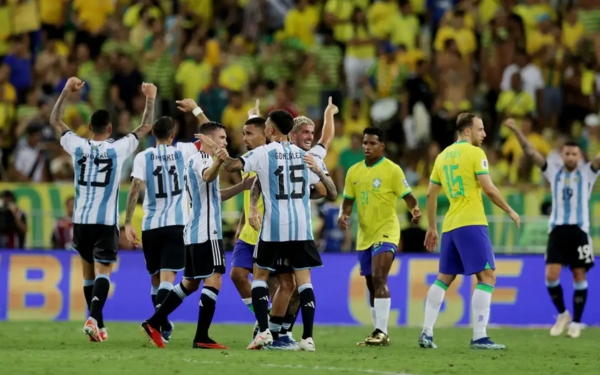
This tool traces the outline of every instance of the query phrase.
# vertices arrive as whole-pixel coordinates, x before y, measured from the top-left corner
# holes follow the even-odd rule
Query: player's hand
[[[255,106],[248,111],[248,116],[260,116],[260,112],[259,107],[260,102],[259,99],[256,99],[255,104]]]
[[[520,228],[520,224],[521,224],[520,220],[520,216],[513,210],[511,210],[508,214],[511,219],[516,223],[517,228]]]
[[[134,247],[138,248],[141,242],[136,232],[136,231],[131,224],[127,224],[125,227],[126,237],[134,246]]]
[[[227,161],[229,157],[229,155],[226,149],[224,148],[219,148],[216,152],[215,154],[217,158],[218,161],[223,162]]]
[[[213,153],[217,154],[217,153],[220,148],[210,137],[204,134],[195,134],[195,138],[200,140],[201,144],[205,145],[209,147],[213,150]]]
[[[143,83],[142,86],[142,91],[146,97],[147,98],[151,99],[155,99],[157,94],[157,88],[154,84],[150,83]]]
[[[339,108],[334,104],[333,103],[331,95],[328,100],[328,105],[326,108],[325,113],[328,114],[334,115],[339,113]]]
[[[249,213],[248,221],[253,229],[257,231],[260,231],[262,226],[262,216],[256,206],[250,206]]]
[[[427,251],[431,252],[434,251],[437,246],[438,238],[438,233],[436,229],[428,229],[425,240],[424,244],[427,250]]]
[[[515,121],[511,118],[509,118],[505,120],[504,125],[512,131],[514,131],[516,130],[516,126]]]
[[[417,224],[419,223],[422,216],[422,214],[419,208],[417,207],[415,207],[412,211],[412,223]]]
[[[256,179],[256,176],[251,176],[253,177],[247,176],[243,178],[242,183],[243,190],[249,190],[251,189],[253,184]]]
[[[342,214],[338,219],[338,227],[342,230],[344,231],[348,229],[349,227],[349,222],[350,216],[348,215]]]
[[[303,159],[304,161],[310,169],[314,172],[318,174],[321,170],[317,164],[315,159],[314,156],[308,153],[305,153]]]
[[[73,77],[69,78],[65,86],[65,88],[72,92],[77,92],[81,90],[84,86],[85,82],[76,77]]]
[[[185,112],[192,112],[195,108],[199,107],[193,99],[185,99],[180,101],[176,101],[177,107],[180,111]]]

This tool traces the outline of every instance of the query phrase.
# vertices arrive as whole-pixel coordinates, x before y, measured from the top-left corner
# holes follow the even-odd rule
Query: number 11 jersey
[[[120,180],[122,166],[125,161],[136,149],[139,143],[136,135],[130,134],[118,140],[108,139],[104,141],[95,141],[82,138],[70,131],[66,131],[62,136],[60,141],[61,145],[73,158],[75,173],[75,203],[73,217],[73,224],[92,224],[112,226],[119,224],[119,212],[118,208]]]
[[[181,151],[172,146],[159,145],[155,148],[151,147],[140,153],[135,158],[131,177],[145,182],[145,195],[143,207],[145,213],[142,223],[142,230],[146,231],[171,226],[183,226],[187,224],[188,214],[187,202],[183,191],[184,187],[185,157]]]
[[[489,174],[488,160],[483,150],[479,147],[474,146],[466,141],[460,141],[449,146],[439,154],[436,159],[430,179],[433,184],[441,185],[450,203],[450,207],[444,218],[442,232],[447,232],[460,227],[478,225],[488,225],[484,209],[482,197],[482,190],[476,175]]]

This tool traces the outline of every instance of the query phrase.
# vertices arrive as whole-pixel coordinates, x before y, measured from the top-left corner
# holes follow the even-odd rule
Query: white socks
[[[376,309],[373,307],[370,308],[371,313],[372,321],[374,328],[376,327],[376,318],[377,314],[376,313]]]
[[[478,283],[472,297],[472,306],[473,328],[473,340],[477,340],[482,338],[487,337],[486,329],[489,319],[492,294],[494,287],[488,284]]]
[[[433,285],[429,289],[426,301],[425,310],[425,316],[423,326],[423,333],[431,338],[433,335],[433,327],[437,319],[448,286],[439,280],[436,280]]]
[[[375,298],[374,302],[375,318],[376,316],[375,328],[380,330],[387,335],[387,331],[388,321],[391,305],[391,298]]]

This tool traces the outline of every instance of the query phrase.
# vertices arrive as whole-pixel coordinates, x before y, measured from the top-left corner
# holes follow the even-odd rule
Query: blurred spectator
[[[15,194],[9,191],[4,191],[0,193],[0,248],[13,249],[24,249],[26,234],[28,229],[27,218],[24,212],[17,206]]]
[[[248,117],[248,111],[250,108],[244,104],[243,96],[241,92],[235,91],[231,91],[229,94],[229,103],[225,108],[222,115],[222,124],[227,128],[229,135],[232,139],[231,143],[235,146],[241,146],[242,128]]]
[[[46,41],[49,39],[62,39],[64,36],[66,20],[65,21],[65,16],[68,10],[68,0],[40,0],[40,17],[42,29],[45,35]]]
[[[347,111],[348,115],[344,117],[345,128],[344,129],[345,133],[349,134],[356,133],[362,134],[363,130],[369,126],[369,122],[367,117],[363,110],[363,106],[360,100],[356,99],[351,102],[350,109],[351,110]]]
[[[503,90],[510,90],[512,77],[514,73],[520,73],[522,84],[522,90],[530,94],[539,111],[544,102],[539,98],[543,95],[544,81],[540,69],[530,61],[530,59],[525,50],[518,50],[515,57],[514,63],[509,66],[504,70],[502,79],[501,88]]]
[[[579,141],[580,146],[582,150],[586,156],[586,160],[591,161],[596,155],[600,154],[600,136],[598,126],[599,128],[600,122],[599,115],[594,114],[590,114],[584,119],[585,128]]]
[[[319,251],[336,252],[341,252],[349,248],[343,245],[348,244],[348,238],[350,235],[350,231],[343,231],[338,228],[339,204],[327,198],[319,207],[319,222],[316,231],[319,235]]]
[[[39,84],[43,85],[47,85],[51,87],[55,87],[61,79],[61,73],[65,68],[67,57],[59,53],[58,48],[58,40],[48,37],[43,46],[43,50],[38,54],[35,64],[35,73]],[[48,35],[54,35],[55,31],[51,31]]]
[[[143,82],[142,75],[136,68],[130,56],[126,54],[120,54],[118,60],[118,69],[110,81],[111,86],[110,91],[111,100],[116,103],[118,108],[125,108],[129,110],[133,110],[133,99],[138,93]]]
[[[437,33],[435,39],[434,46],[437,51],[441,51],[445,49],[445,42],[450,39],[453,39],[457,44],[460,54],[466,59],[470,58],[475,51],[477,47],[475,36],[472,30],[465,25],[465,12],[461,10],[457,10],[453,12],[451,19],[447,21],[447,25],[440,28]]]
[[[348,95],[351,98],[359,98],[363,90],[358,90],[360,81],[367,71],[373,64],[376,53],[375,40],[371,35],[368,26],[365,12],[359,7],[355,7],[350,21],[352,27],[347,29],[348,35],[346,38],[348,41],[344,62],[344,66]]]
[[[74,197],[68,197],[65,203],[65,216],[56,220],[55,226],[53,231],[51,240],[53,249],[60,250],[58,249],[69,250],[73,250],[73,225],[72,218],[74,210],[74,204],[75,202]]]
[[[541,175],[538,168],[526,167],[526,162],[527,156],[524,156],[523,150],[514,134],[511,134],[503,145],[502,150],[504,156],[509,160],[511,165],[509,179],[510,183],[517,183],[517,181],[539,183],[541,180]],[[545,157],[550,153],[552,148],[544,138],[538,133],[533,130],[533,118],[527,117],[522,119],[521,124],[521,130],[523,134],[535,148],[539,152]]]
[[[342,74],[341,68],[343,60],[343,52],[339,46],[335,41],[331,30],[326,29],[323,34],[323,43],[314,45],[311,51],[316,58],[317,69],[321,74],[322,81],[320,105],[320,112],[324,112],[328,102],[328,98],[332,96],[334,104],[340,107],[343,100],[343,94],[340,86]]]
[[[177,90],[179,98],[188,98],[192,99],[197,98],[201,91],[205,89],[210,84],[212,71],[212,66],[205,58],[206,56],[204,47],[200,46],[195,46],[189,50],[194,59],[187,59],[180,64],[176,73],[175,81],[178,86]]]
[[[12,170],[15,180],[22,182],[44,182],[49,181],[48,165],[49,161],[47,157],[44,153],[41,146],[42,136],[42,127],[32,124],[26,129],[26,139],[22,139],[16,149],[14,155],[14,166]]]
[[[503,90],[500,95],[496,104],[496,109],[502,121],[510,117],[515,119],[518,125],[520,123],[520,119],[525,118],[535,112],[535,104],[534,99],[529,92],[522,90],[523,86],[520,73],[516,72],[511,76],[511,86],[509,90]],[[504,139],[508,137],[511,133],[509,129],[503,126],[501,133],[501,137]]]
[[[343,180],[349,168],[358,163],[364,160],[364,155],[362,149],[362,142],[363,138],[362,133],[353,133],[350,135],[351,143],[350,147],[343,150],[340,153],[336,179],[338,186],[343,186]]]
[[[10,81],[16,90],[18,95],[22,94],[24,90],[31,86],[33,82],[32,61],[31,53],[29,51],[28,38],[24,36],[17,36],[12,39],[12,46],[11,53],[4,58],[4,63],[10,67]]]
[[[73,0],[73,7],[72,20],[78,30],[75,41],[75,45],[84,44],[89,46],[91,56],[94,60],[100,52],[103,43],[105,39],[104,32],[107,26],[108,18],[115,10],[114,3],[110,0],[96,0],[92,1],[86,0]]]
[[[290,38],[296,38],[307,48],[312,46],[315,40],[315,36],[320,16],[316,8],[310,5],[308,0],[295,0],[295,7],[287,13],[285,20],[285,26],[284,31],[286,36]]]
[[[400,242],[398,246],[398,252],[407,253],[423,253],[427,252],[424,245],[426,231],[420,227],[420,225],[412,222],[412,213],[409,211],[406,212],[406,218],[409,224],[407,228],[401,230]]]
[[[420,31],[419,19],[414,15],[411,3],[409,0],[398,0],[400,11],[390,23],[390,41],[396,46],[404,45],[408,51],[412,51],[418,47],[418,39]]]
[[[397,16],[399,12],[397,0],[380,0],[374,2],[369,8],[367,12],[367,16],[369,27],[374,37],[380,40],[386,39],[392,26],[392,20]]]
[[[212,68],[212,69],[211,81],[208,87],[207,87],[199,94],[198,104],[203,110],[206,116],[212,121],[222,122],[222,115],[227,107],[229,99],[228,91],[220,85],[219,80],[221,70],[217,67]]]

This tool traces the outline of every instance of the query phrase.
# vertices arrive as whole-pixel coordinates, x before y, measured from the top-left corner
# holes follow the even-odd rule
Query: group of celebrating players
[[[126,211],[126,237],[138,246],[142,242],[148,272],[151,276],[154,315],[140,325],[153,345],[164,348],[171,338],[174,325],[167,317],[190,295],[202,286],[197,328],[192,348],[228,349],[208,336],[226,266],[222,238],[221,202],[243,192],[244,206],[233,255],[231,277],[244,303],[255,315],[257,323],[249,349],[314,351],[313,328],[316,305],[310,270],[323,265],[312,234],[310,200],[325,196],[334,200],[338,193],[323,161],[334,134],[334,116],[339,110],[329,99],[321,138],[313,148],[315,129],[313,121],[303,116],[294,119],[287,111],[272,111],[266,119],[259,116],[257,102],[243,128],[243,140],[249,152],[236,159],[228,156],[226,130],[222,124],[210,121],[192,99],[177,101],[178,108],[199,118],[198,142],[172,144],[176,130],[172,117],[153,118],[157,87],[143,83],[146,106],[140,126],[127,136],[116,141],[109,138],[113,128],[108,111],[95,111],[88,126],[93,135],[89,140],[77,136],[61,121],[69,94],[81,90],[85,83],[74,77],[69,79],[52,112],[51,123],[61,134],[61,146],[74,158],[75,174],[74,244],[82,259],[85,297],[90,313],[83,330],[95,343],[109,339],[102,313],[109,291],[112,265],[117,259],[119,178],[124,161],[136,151],[140,139],[152,131],[157,144],[135,156]],[[423,330],[419,338],[419,347],[434,349],[433,328],[447,289],[458,274],[476,275],[478,283],[472,298],[473,334],[471,349],[504,349],[504,345],[493,343],[486,333],[495,281],[495,261],[482,200],[481,190],[520,227],[520,217],[505,201],[490,179],[487,158],[480,147],[486,135],[481,119],[471,114],[461,114],[457,121],[458,141],[444,150],[435,161],[427,196],[428,229],[425,244],[430,252],[438,245],[437,219],[437,198],[442,189],[450,201],[450,208],[444,217],[439,273],[427,296]],[[363,139],[364,160],[348,170],[338,224],[345,231],[355,203],[359,220],[357,246],[358,260],[369,291],[374,330],[359,346],[389,346],[388,321],[391,303],[387,280],[397,249],[400,231],[396,209],[397,198],[403,198],[417,223],[422,213],[401,168],[384,157],[385,144],[382,130],[367,127]],[[589,238],[589,195],[600,168],[600,157],[587,164],[581,162],[581,153],[576,144],[567,143],[562,150],[563,165],[549,165],[509,119],[506,125],[515,132],[527,155],[531,156],[551,183],[553,198],[546,275],[548,290],[560,314],[551,335],[560,335],[572,318],[565,307],[558,277],[562,264],[572,267],[575,285],[574,317],[569,329],[570,337],[578,337],[587,291],[586,273],[595,261]],[[145,190],[141,241],[130,223],[141,189]],[[242,183],[221,191],[218,176],[222,167],[229,172],[242,172]],[[304,331],[299,344],[293,339],[291,331],[301,310]],[[183,280],[174,286],[175,275],[183,270]]]

